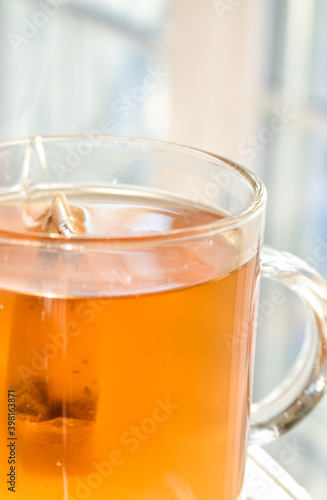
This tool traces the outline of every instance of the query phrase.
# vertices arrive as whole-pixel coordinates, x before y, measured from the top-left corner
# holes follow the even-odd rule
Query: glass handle
[[[288,253],[275,250],[264,246],[261,259],[261,276],[282,282],[298,295],[309,307],[313,321],[308,321],[303,344],[301,351],[291,371],[284,381],[271,393],[259,402],[252,404],[251,409],[251,424],[249,444],[263,444],[281,435],[291,428],[305,416],[316,405],[323,395],[326,389],[327,371],[327,285],[317,272],[300,259]]]

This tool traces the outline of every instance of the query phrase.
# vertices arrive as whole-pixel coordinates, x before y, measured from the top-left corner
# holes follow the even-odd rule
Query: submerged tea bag
[[[89,307],[87,299],[72,300],[68,297],[51,297],[36,295],[13,294],[12,298],[13,302],[13,313],[8,360],[7,387],[16,391],[16,404],[17,436],[19,441],[20,453],[19,457],[22,467],[32,473],[37,472],[42,475],[61,475],[63,470],[74,476],[88,471],[90,459],[93,455],[93,444],[94,427],[97,419],[99,388],[97,368],[98,346],[98,324],[87,324],[83,315]],[[56,273],[55,266],[51,272]]]

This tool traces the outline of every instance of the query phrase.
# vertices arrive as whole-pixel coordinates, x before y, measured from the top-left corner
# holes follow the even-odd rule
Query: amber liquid
[[[212,279],[212,268],[208,269],[208,279],[194,280],[194,270],[203,261],[195,250],[175,256],[180,262],[179,280],[167,290],[150,289],[142,293],[106,294],[95,297],[52,297],[5,289],[0,290],[0,320],[1,324],[0,355],[1,402],[0,489],[1,499],[13,498],[9,488],[8,407],[7,398],[8,390],[15,391],[15,444],[15,499],[20,500],[176,500],[236,500],[241,490],[246,452],[252,355],[252,324],[257,273],[256,258]],[[193,209],[187,213],[190,226],[210,216]],[[181,224],[179,210],[169,211],[170,224]]]

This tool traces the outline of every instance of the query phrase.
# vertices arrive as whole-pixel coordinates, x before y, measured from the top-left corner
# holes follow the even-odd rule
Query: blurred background
[[[0,1],[0,140],[34,135],[97,134],[139,136],[173,141],[197,147],[226,156],[256,172],[266,183],[269,195],[266,237],[267,244],[296,253],[312,265],[327,279],[327,0],[6,0]],[[287,374],[300,348],[303,337],[303,306],[289,293],[284,304],[270,308],[259,308],[259,321],[254,398],[260,398]],[[306,420],[280,440],[265,448],[316,500],[326,500],[327,482],[327,396]],[[261,295],[266,306],[271,288],[263,284]]]

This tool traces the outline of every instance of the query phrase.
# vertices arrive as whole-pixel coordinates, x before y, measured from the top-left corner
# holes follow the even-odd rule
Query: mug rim
[[[214,232],[215,233],[230,230],[241,224],[256,214],[265,207],[267,194],[265,186],[258,176],[245,167],[223,156],[197,148],[167,141],[147,139],[138,137],[95,135],[89,135],[88,138],[93,138],[100,142],[117,143],[126,142],[155,147],[163,147],[168,150],[186,154],[197,154],[205,160],[217,161],[224,164],[224,167],[235,171],[249,182],[253,189],[253,197],[245,208],[230,215],[226,215],[212,222],[198,225],[190,228],[186,227],[164,231],[160,233],[143,233],[131,236],[107,237],[93,235],[89,236],[72,236],[69,240],[66,236],[59,234],[44,234],[31,231],[13,231],[0,228],[0,239],[26,240],[30,242],[63,243],[77,244],[94,242],[105,243],[134,243],[155,242],[176,239],[187,239]],[[85,135],[72,135],[60,136],[39,136],[43,143],[66,141],[79,141],[85,139]],[[0,151],[3,147],[27,144],[27,147],[33,137],[22,139],[0,140]]]

